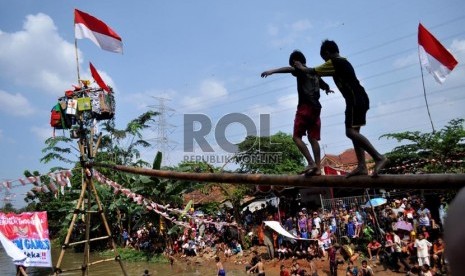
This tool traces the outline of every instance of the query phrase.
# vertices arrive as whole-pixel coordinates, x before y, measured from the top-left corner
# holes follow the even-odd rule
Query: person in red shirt
[[[284,265],[281,265],[280,270],[280,276],[290,276],[290,272],[286,269]]]
[[[367,249],[369,256],[370,259],[373,259],[373,253],[376,253],[376,259],[380,260],[379,259],[379,254],[382,246],[381,245],[376,239],[373,239],[369,244],[368,242]]]

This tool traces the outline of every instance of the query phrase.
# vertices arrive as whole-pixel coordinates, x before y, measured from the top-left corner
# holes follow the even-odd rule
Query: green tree
[[[242,142],[238,144],[239,152],[235,157],[235,161],[240,167],[240,171],[250,173],[279,174],[292,174],[301,171],[304,164],[304,158],[293,141],[292,136],[283,132],[279,132],[268,137],[263,137],[249,136]]]
[[[12,203],[8,202],[7,203],[6,202],[2,208],[0,208],[0,212],[7,213],[17,213],[17,211],[14,207]]]
[[[436,132],[424,133],[407,131],[407,132],[385,134],[380,137],[395,139],[399,142],[405,143],[396,147],[390,152],[386,154],[390,162],[389,166],[386,170],[390,173],[463,173],[465,168],[464,162],[465,156],[465,134],[464,125],[465,119],[453,119],[444,128]]]
[[[49,223],[55,231],[59,231],[63,235],[69,225],[72,215],[71,211],[75,208],[82,182],[81,173],[75,173],[81,171],[80,152],[77,147],[73,145],[76,141],[64,136],[57,136],[47,139],[43,151],[44,155],[40,161],[44,163],[56,162],[60,164],[71,165],[73,169],[72,187],[63,195],[57,194],[56,198],[49,194],[37,193],[28,195],[25,199],[29,203],[28,210],[47,210],[49,214]],[[94,161],[121,165],[138,166],[146,166],[150,164],[141,159],[141,148],[150,148],[150,143],[143,139],[143,131],[150,127],[158,113],[149,110],[128,123],[124,129],[117,129],[113,120],[109,120],[102,123],[103,133],[100,140],[100,146]],[[132,222],[132,214],[139,214],[142,207],[136,204],[127,198],[116,195],[107,186],[96,185],[99,197],[106,209],[106,217],[110,225],[122,225],[117,219],[123,217]],[[102,169],[102,173],[113,180],[130,189],[134,179],[138,180],[138,176],[132,176],[114,172],[109,170]],[[104,230],[101,220],[96,216],[92,222],[95,226],[93,230],[99,229]],[[91,137],[86,129],[88,138],[96,144],[98,140],[97,134]],[[48,176],[41,176],[41,183],[49,183]],[[51,171],[66,169],[61,166],[54,166]],[[30,176],[30,172],[26,171],[24,176]],[[96,210],[98,206],[94,205],[91,209]]]

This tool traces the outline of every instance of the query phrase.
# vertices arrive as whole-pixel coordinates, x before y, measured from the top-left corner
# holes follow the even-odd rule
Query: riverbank
[[[293,259],[280,260],[276,258],[272,260],[268,260],[265,246],[257,246],[248,250],[244,250],[242,256],[235,255],[227,258],[222,254],[220,254],[221,261],[228,275],[247,275],[245,268],[252,257],[252,250],[256,250],[264,260],[265,270],[267,276],[280,276],[280,268],[282,264],[289,272],[292,265]],[[216,264],[214,260],[214,254],[203,254],[203,255],[192,257],[186,257],[174,256],[175,260],[173,266],[184,267],[189,270],[193,269],[197,271],[202,271],[210,275],[216,272]],[[405,275],[405,272],[397,273],[385,268],[376,261],[374,262],[370,261],[369,264],[372,268],[376,276],[384,276]],[[318,271],[318,275],[330,275],[329,266],[329,261],[325,258],[314,260]],[[298,259],[297,261],[300,267],[308,272],[310,269],[310,263],[304,259]],[[338,266],[338,275],[345,275],[347,267],[347,262]],[[356,259],[355,265],[360,268],[362,259]],[[342,259],[342,256],[338,255],[338,259]],[[163,275],[161,274],[151,274],[154,275]]]

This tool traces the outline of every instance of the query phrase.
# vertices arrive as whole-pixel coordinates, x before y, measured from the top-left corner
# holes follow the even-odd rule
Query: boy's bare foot
[[[379,173],[380,170],[383,169],[386,164],[387,164],[388,160],[385,156],[381,156],[383,157],[379,160],[375,162],[375,166],[371,175],[373,177],[377,177]]]
[[[364,175],[368,175],[368,170],[365,168],[360,168],[358,167],[356,168],[347,174],[346,173],[345,178],[347,178],[355,176]]]
[[[321,174],[321,170],[317,167],[313,167],[312,169],[308,170],[305,174],[305,176],[320,176]]]
[[[317,168],[316,165],[309,165],[307,166],[306,166],[304,170],[299,173],[300,174],[305,174],[305,175],[310,172],[316,169]]]

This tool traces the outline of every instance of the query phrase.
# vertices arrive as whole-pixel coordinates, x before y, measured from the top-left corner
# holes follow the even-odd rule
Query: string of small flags
[[[169,213],[181,215],[188,217],[188,218],[197,220],[206,224],[213,224],[217,229],[221,229],[224,226],[232,226],[237,228],[239,226],[234,223],[220,222],[216,222],[209,220],[196,217],[184,212],[184,210],[174,208],[170,208],[169,205],[162,205],[155,202],[151,200],[145,198],[141,195],[135,193],[114,181],[109,179],[99,172],[94,169],[92,174],[94,178],[101,183],[105,184],[113,188],[115,194],[121,193],[133,200],[136,204],[144,206],[147,210],[152,211],[160,215],[178,225],[182,226],[186,228],[193,228],[189,223],[182,221],[177,220],[176,217],[170,216]]]
[[[429,164],[434,164],[439,163],[437,160],[433,159],[424,159],[416,162],[405,163],[405,164],[400,165],[386,168],[386,170],[391,171],[401,171],[409,169],[414,169],[420,166],[423,166]],[[446,165],[463,165],[461,164],[465,162],[464,160],[451,160],[449,159],[444,161],[445,166]]]
[[[61,192],[64,193],[64,187],[71,187],[71,183],[70,179],[72,176],[71,170],[60,170],[62,171],[51,172],[46,175],[50,180],[48,184],[40,182],[43,175],[24,177],[12,180],[8,180],[2,181],[0,187],[0,192],[4,187],[8,190],[18,187],[29,185],[35,185],[31,190],[27,192],[27,195],[35,196],[34,192],[39,193],[48,193],[52,192],[54,193],[58,192],[58,187],[61,187]]]

